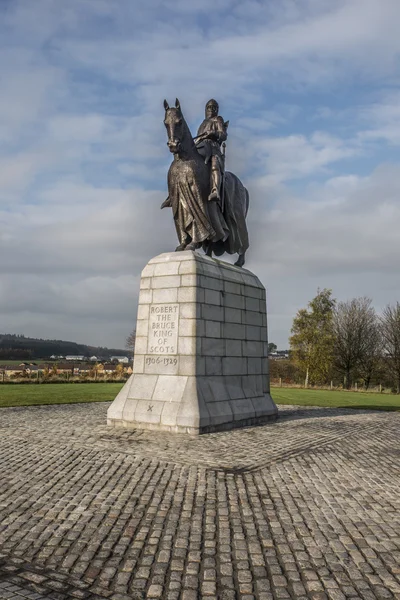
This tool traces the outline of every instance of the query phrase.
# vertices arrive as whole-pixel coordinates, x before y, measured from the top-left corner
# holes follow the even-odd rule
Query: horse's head
[[[175,154],[179,153],[185,132],[186,125],[181,110],[179,100],[176,99],[175,107],[170,108],[167,101],[164,100],[165,115],[164,122],[168,135],[168,140],[167,144],[171,153]]]

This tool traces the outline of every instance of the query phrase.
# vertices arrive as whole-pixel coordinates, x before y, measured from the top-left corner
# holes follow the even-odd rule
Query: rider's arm
[[[227,132],[225,126],[224,119],[220,116],[218,116],[216,122],[216,133],[218,137],[218,141],[220,144],[226,140],[227,138]]]

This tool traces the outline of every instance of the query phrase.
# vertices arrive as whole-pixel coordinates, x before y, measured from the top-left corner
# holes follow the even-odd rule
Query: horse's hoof
[[[243,267],[244,263],[245,263],[245,259],[243,255],[239,255],[239,256],[238,260],[234,263],[234,265],[239,267]]]
[[[175,252],[182,251],[184,251],[186,249],[186,245],[184,244],[180,244],[180,245],[176,247]]]
[[[190,251],[194,251],[202,245],[200,243],[196,243],[192,242],[186,246],[185,250]]]

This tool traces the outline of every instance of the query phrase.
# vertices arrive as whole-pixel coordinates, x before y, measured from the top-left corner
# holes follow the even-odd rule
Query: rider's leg
[[[220,200],[221,173],[217,156],[213,155],[211,158],[211,192],[209,196],[209,200]]]

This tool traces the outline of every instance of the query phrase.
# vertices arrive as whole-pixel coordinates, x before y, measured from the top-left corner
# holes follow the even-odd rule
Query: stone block
[[[225,307],[232,308],[241,309],[241,310],[245,309],[245,300],[246,300],[244,296],[230,293],[225,293],[223,299],[223,304]]]
[[[224,281],[219,278],[219,274],[218,274],[217,278],[213,276],[200,276],[200,286],[204,288],[212,291],[216,291],[220,292],[224,290]]]
[[[245,309],[248,311],[254,311],[258,313],[260,310],[260,303],[259,299],[251,297],[245,297]]]
[[[257,357],[249,357],[247,358],[248,366],[248,374],[251,375],[259,375],[263,372],[266,370],[263,371],[263,366],[262,362],[264,359]]]
[[[180,317],[188,319],[200,319],[201,315],[201,304],[194,302],[187,303],[180,303]]]
[[[205,303],[209,305],[215,305],[219,306],[223,303],[221,301],[222,299],[222,295],[220,291],[218,291],[211,289],[205,289]]]
[[[142,355],[146,354],[147,350],[147,336],[139,337],[137,336],[135,340],[135,352]]]
[[[137,406],[138,400],[131,399],[130,402],[126,402],[125,406],[124,407],[122,418],[125,422],[135,421],[135,411]]]
[[[243,352],[242,346],[243,342],[239,339],[233,340],[235,339],[225,339],[224,337],[225,341],[225,356],[229,357],[230,356],[236,356],[240,357],[245,356]]]
[[[233,308],[230,308],[226,307],[225,310],[225,323],[239,323],[239,325],[242,321],[242,310]]]
[[[247,359],[242,357],[222,357],[222,363],[223,375],[229,376],[234,375],[247,375]]]
[[[222,375],[222,357],[214,356],[210,356],[205,358],[206,371],[205,371],[207,376]]]
[[[179,375],[193,376],[197,374],[196,373],[198,368],[198,358],[194,355],[187,355],[183,356],[179,356]]]
[[[107,423],[115,427],[128,427],[197,434],[264,422],[277,416],[277,410],[269,394],[269,374],[266,353],[267,336],[265,290],[257,278],[247,270],[192,252],[164,253],[152,259],[142,272],[139,299],[135,355],[133,373],[108,410]]]
[[[257,341],[244,341],[242,344],[244,357],[245,356],[250,357],[255,357],[253,356],[260,357],[265,356],[264,345],[263,347],[263,342]]]
[[[171,289],[163,288],[159,289],[153,289],[153,304],[176,303],[178,300],[178,288],[169,288]]]
[[[223,376],[208,376],[207,381],[210,393],[209,400],[213,399],[217,402],[221,401],[230,400],[230,396],[227,387],[226,382],[227,384],[227,378]]]
[[[196,337],[180,337],[178,341],[178,354],[181,355],[195,355],[196,353],[197,341]],[[200,344],[200,339],[199,342]]]
[[[181,276],[181,286],[184,287],[195,287],[199,285],[199,277],[195,274],[186,274]],[[184,263],[187,264],[191,264],[189,263]]]
[[[213,424],[217,426],[224,423],[231,422],[233,419],[233,414],[232,409],[228,401],[221,401],[217,402],[210,402],[206,405],[210,416],[210,420]]]
[[[152,398],[154,400],[168,402],[180,402],[187,382],[187,376],[181,376],[159,375],[158,380],[153,393]]]
[[[211,338],[221,338],[221,323],[217,321],[203,321],[203,322],[205,326],[205,336]]]
[[[180,403],[176,402],[172,402],[168,403],[165,402],[162,410],[161,419],[162,423],[167,426],[172,428],[176,427],[177,420],[177,416],[180,408]]]
[[[140,289],[150,289],[151,285],[151,278],[149,277],[142,277],[140,283]]]
[[[166,402],[161,401],[156,401],[152,400],[148,401],[142,400],[138,400],[135,411],[135,421],[138,422],[157,424],[161,422],[161,415]]]
[[[195,319],[188,319],[180,318],[179,323],[179,336],[186,337],[192,337],[196,336],[197,328],[197,320]]]
[[[225,353],[225,339],[209,338],[203,338],[201,341],[201,352],[204,357],[210,356],[223,356]]]
[[[178,275],[166,275],[162,276],[154,277],[153,276],[151,285],[153,289],[168,288],[176,288],[180,287],[181,281],[181,277]],[[161,265],[157,265],[158,268]]]
[[[148,333],[148,320],[146,319],[141,319],[137,321],[136,330],[136,337],[146,337]],[[135,354],[137,353],[137,349],[135,349]]]
[[[174,261],[172,262],[165,262],[156,264],[153,268],[153,274],[155,277],[173,275],[178,275],[180,269],[181,263],[178,261]]]
[[[148,264],[143,270],[141,274],[141,278],[143,279],[145,278],[149,278],[153,277],[155,270],[155,265],[152,264]]]
[[[138,308],[137,317],[138,320],[143,319],[147,320],[149,316],[149,308],[150,308],[148,304],[142,305],[139,304]],[[154,297],[153,300],[154,302]]]
[[[152,303],[152,290],[150,289],[141,289],[139,295],[139,303],[142,304],[148,304]]]
[[[158,375],[162,369],[163,375],[176,375],[180,374],[180,365],[181,357],[148,355],[144,357],[144,373],[149,374],[154,374]]]
[[[245,329],[245,336],[246,340],[261,341],[261,338],[262,328],[257,326],[247,325]]]
[[[204,296],[204,292],[196,287],[197,286],[186,286],[188,287],[183,287],[178,290],[178,302],[183,303],[192,302],[196,302],[198,301],[199,293],[201,291]]]
[[[224,284],[224,289],[226,293],[242,296],[243,289],[243,285],[237,282],[225,281]]]
[[[246,331],[245,326],[241,324],[229,323],[223,323],[223,334],[226,339],[233,339],[244,340]]]
[[[149,400],[152,398],[155,387],[158,379],[158,375],[153,375],[139,374],[133,373],[130,388],[129,397],[134,399],[143,400]]]
[[[144,355],[140,355],[136,352],[134,356],[133,368],[134,372],[138,374],[140,374],[144,372],[144,359],[145,359]]]
[[[195,262],[191,261],[190,262],[186,261],[187,262],[182,262],[179,267],[179,274],[184,275],[189,274],[193,274],[197,275],[198,271],[197,266]]]
[[[247,311],[243,311],[242,314],[242,323],[246,324],[247,325],[251,325],[260,327],[264,326],[263,318],[263,314],[259,312]]]
[[[214,320],[220,322],[218,323],[223,323],[224,319],[224,310],[221,306],[202,304],[201,309],[202,318],[205,320]]]

